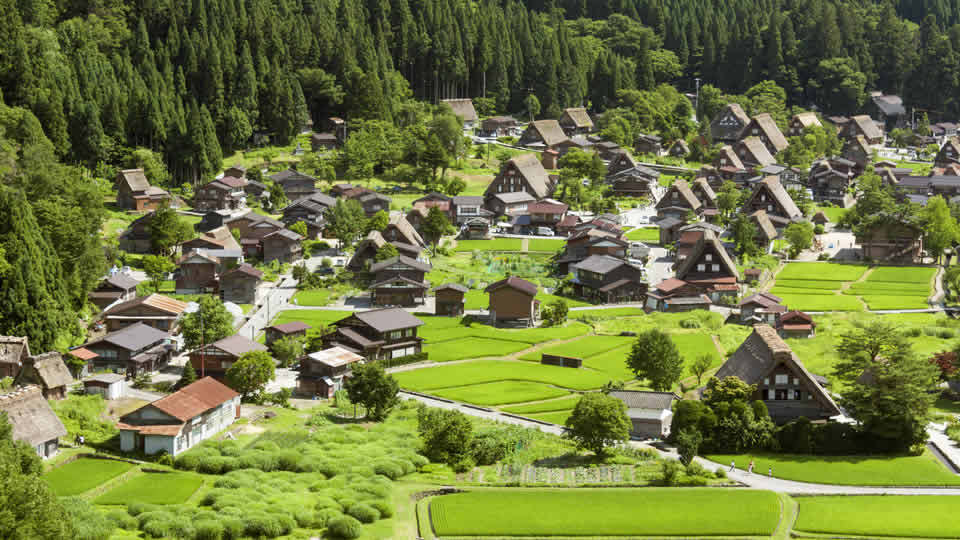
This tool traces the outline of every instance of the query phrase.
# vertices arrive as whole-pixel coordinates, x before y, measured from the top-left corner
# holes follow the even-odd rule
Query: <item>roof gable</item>
[[[695,211],[700,208],[701,204],[699,200],[694,194],[685,180],[677,179],[670,187],[657,204],[655,208],[663,208],[673,206],[678,202],[685,203],[686,206]],[[677,194],[676,198],[673,194]]]
[[[63,424],[43,397],[41,389],[37,386],[33,385],[19,388],[6,394],[0,395],[0,411],[5,412],[12,427],[12,438],[17,441],[23,441],[31,446],[35,447],[48,441],[67,435],[67,431]]]
[[[708,229],[703,231],[701,238],[696,243],[687,257],[681,261],[676,273],[677,279],[684,280],[688,274],[696,270],[696,265],[701,259],[705,255],[709,253],[717,256],[717,261],[711,261],[711,264],[718,263],[721,265],[720,271],[730,276],[734,277],[738,276],[736,266],[714,232]]]
[[[530,123],[527,129],[535,131],[546,146],[551,147],[567,140],[567,137],[557,120],[538,120]]]
[[[752,128],[757,128],[767,139],[777,152],[784,150],[789,144],[770,114],[768,113],[762,113],[754,117],[748,127],[747,131],[752,133]]]
[[[488,294],[504,288],[510,288],[524,293],[532,297],[536,296],[538,289],[537,285],[526,280],[512,276],[505,279],[490,284],[485,290]]]
[[[474,122],[479,119],[471,98],[464,98],[462,99],[449,99],[441,100],[441,103],[448,105],[453,110],[454,114],[462,118],[463,122]]]
[[[745,138],[738,143],[738,153],[743,152],[747,154],[742,161],[752,162],[762,166],[773,164],[777,161],[769,151],[766,145],[757,137],[751,136]]]
[[[569,124],[577,128],[583,128],[592,129],[594,125],[592,120],[584,107],[579,107],[577,108],[569,108],[565,109],[560,121],[561,124]]]
[[[762,194],[766,194],[772,202],[775,202],[779,208],[788,218],[801,217],[802,213],[792,199],[777,177],[773,176],[769,176],[758,182],[751,196],[746,207],[754,203],[755,199]]]

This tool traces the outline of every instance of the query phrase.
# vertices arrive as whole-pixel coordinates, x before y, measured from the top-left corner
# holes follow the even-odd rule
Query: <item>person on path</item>
[[[735,462],[736,461],[732,460],[730,466],[729,472],[733,472],[735,469]]]
[[[754,468],[754,462],[752,459],[749,464],[748,470],[748,474],[752,474],[752,472]]]
[[[771,478],[772,478],[772,466],[768,468],[768,477]]]

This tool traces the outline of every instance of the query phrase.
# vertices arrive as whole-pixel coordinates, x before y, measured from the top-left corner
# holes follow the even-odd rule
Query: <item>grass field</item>
[[[470,326],[460,324],[459,319],[446,317],[436,317],[425,315],[417,316],[426,323],[418,330],[418,335],[426,340],[430,344],[457,339],[470,338],[485,338],[497,340],[516,341],[531,344],[535,344],[555,339],[567,339],[589,333],[589,327],[582,323],[576,322],[571,322],[561,327],[518,329],[498,329],[488,325],[475,323]]]
[[[867,305],[869,310],[889,310],[912,309],[926,309],[930,308],[930,304],[928,304],[926,295],[920,296],[879,295],[878,295],[864,295],[860,297]]]
[[[555,252],[565,245],[565,240],[559,239],[528,239],[528,245],[527,250],[533,252],[533,251],[546,252]]]
[[[120,461],[100,459],[87,459],[81,458],[50,471],[45,477],[53,492],[58,496],[67,496],[76,495],[94,488],[126,472],[132,468],[132,464]]]
[[[542,413],[528,414],[524,414],[524,416],[542,421],[560,425],[565,425],[567,419],[572,414],[572,409],[568,410],[554,411]]]
[[[960,486],[960,477],[951,473],[929,451],[919,456],[824,456],[781,454],[727,455],[711,455],[707,458],[723,465],[735,460],[738,468],[745,469],[752,459],[755,464],[755,471],[764,474],[772,467],[774,477],[790,480],[815,483],[846,485],[885,486]]]
[[[931,267],[877,267],[867,277],[865,281],[869,282],[917,283],[929,285],[937,270]]]
[[[529,343],[480,337],[469,337],[469,338],[450,340],[424,346],[423,351],[428,353],[430,361],[443,362],[471,358],[505,356],[531,347]]]
[[[957,498],[948,496],[820,496],[796,498],[799,504],[799,514],[794,528],[799,531],[814,533],[843,534],[872,537],[957,538],[960,534],[960,515],[957,511]]]
[[[505,411],[518,414],[545,413],[572,410],[580,400],[581,395],[576,395],[558,399],[523,405],[513,405],[501,408]]]
[[[659,227],[642,227],[640,228],[636,228],[626,232],[625,236],[626,240],[642,242],[646,244],[658,244],[660,240]]]
[[[646,315],[645,311],[641,308],[631,307],[618,307],[607,309],[589,309],[571,310],[568,314],[569,319],[601,318],[606,319],[627,316],[641,316]]]
[[[770,292],[783,300],[783,304],[789,308],[804,311],[863,311],[863,305],[856,297],[847,295],[815,294],[809,294],[797,293],[790,291],[785,291],[774,287]]]
[[[430,502],[433,524],[438,536],[703,536],[766,536],[772,534],[777,525],[780,513],[778,499],[772,492],[745,490],[727,490],[721,498],[714,489],[675,489],[539,489],[482,490],[437,497]]]
[[[457,252],[486,251],[505,251],[520,252],[522,244],[522,239],[516,238],[495,238],[488,240],[462,240],[458,241],[455,250]]]
[[[448,399],[480,405],[502,405],[562,397],[568,395],[568,391],[538,383],[523,381],[501,381],[495,382],[435,390],[430,393]]]
[[[110,505],[125,505],[130,502],[139,502],[155,504],[182,504],[199,489],[203,482],[202,477],[196,474],[188,473],[144,473],[109,491],[95,500],[95,504]]]
[[[859,280],[868,269],[867,265],[844,264],[821,262],[790,262],[777,275],[777,279],[796,280],[829,281],[837,281],[846,282]]]
[[[313,290],[303,290],[299,291],[294,295],[293,299],[297,305],[304,306],[328,306],[337,295],[332,289],[317,289]]]
[[[350,316],[353,313],[348,311],[328,310],[287,310],[279,313],[270,324],[276,325],[290,322],[299,321],[303,322],[315,328],[330,324],[330,323]]]
[[[480,360],[473,362],[423,368],[394,374],[401,387],[415,390],[428,391],[470,384],[476,385],[485,383],[501,381],[527,381],[537,383],[542,383],[575,390],[591,390],[600,388],[603,384],[609,381],[609,377],[601,373],[588,370],[567,368],[516,361],[490,360]]]
[[[614,349],[629,345],[635,338],[616,336],[588,336],[575,341],[551,346],[523,355],[520,359],[539,362],[543,354],[550,354],[580,358],[587,358]]]

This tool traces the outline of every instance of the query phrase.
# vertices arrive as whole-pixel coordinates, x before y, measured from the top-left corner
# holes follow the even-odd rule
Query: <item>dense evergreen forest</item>
[[[911,105],[956,116],[960,7],[958,0],[899,0],[895,2],[817,0],[417,0],[0,0],[6,19],[0,31],[0,87],[6,104],[32,110],[63,160],[92,167],[99,163],[120,164],[133,146],[161,152],[176,183],[210,176],[219,166],[222,154],[247,144],[254,132],[270,133],[284,143],[311,117],[316,124],[333,113],[353,119],[377,118],[402,123],[413,98],[433,101],[448,97],[489,97],[484,110],[521,112],[528,92],[538,95],[542,116],[554,116],[564,106],[586,105],[597,111],[614,105],[620,89],[650,89],[663,81],[692,92],[694,77],[732,94],[771,78],[787,91],[789,103],[845,113],[859,106],[870,88],[904,95]]]

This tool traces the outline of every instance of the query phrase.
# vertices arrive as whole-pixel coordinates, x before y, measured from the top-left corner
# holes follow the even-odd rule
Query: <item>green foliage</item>
[[[87,500],[77,497],[62,498],[61,503],[74,530],[73,537],[78,540],[101,540],[109,537],[113,530],[113,523]]]
[[[675,442],[677,450],[682,462],[687,465],[693,464],[693,459],[697,454],[703,438],[699,431],[695,428],[691,426],[678,433],[675,438]]]
[[[711,368],[713,361],[713,357],[708,354],[697,356],[697,359],[691,364],[690,369],[691,373],[695,375],[697,380],[698,387],[701,383],[703,375]]]
[[[945,250],[953,246],[957,241],[960,231],[956,220],[951,214],[949,206],[944,198],[938,195],[930,198],[923,211],[923,216],[925,224],[924,247],[939,262]]]
[[[732,236],[736,246],[737,254],[749,257],[759,255],[760,249],[757,244],[757,239],[758,227],[746,214],[740,213],[733,219],[730,227]]]
[[[366,410],[368,417],[376,421],[384,420],[389,412],[399,401],[397,395],[399,388],[397,381],[390,375],[386,374],[383,368],[375,362],[353,367],[352,376],[345,381],[344,386],[352,402],[362,405]]]
[[[812,245],[814,237],[814,231],[813,224],[809,222],[792,223],[785,228],[783,234],[790,246],[789,251],[789,256],[794,259],[800,252],[810,248]]]
[[[301,237],[306,238],[308,237],[308,231],[306,223],[302,221],[298,221],[287,228],[292,231],[300,235]]]
[[[567,420],[568,436],[577,442],[578,446],[591,451],[598,455],[606,455],[607,447],[620,442],[628,440],[632,424],[626,413],[626,405],[619,399],[600,393],[590,393],[583,396],[574,408],[572,414]]]
[[[285,193],[282,186],[278,183],[268,181],[266,182],[269,205],[270,209],[277,212],[286,207],[290,202]]]
[[[633,345],[630,353],[626,360],[627,366],[638,378],[646,379],[655,391],[668,391],[680,378],[683,371],[683,359],[680,355],[674,342],[663,331],[652,329],[640,334]]]
[[[226,382],[230,387],[247,398],[263,391],[264,387],[275,377],[275,364],[269,353],[265,351],[248,351],[240,356],[237,360],[225,373]]]
[[[282,367],[289,367],[305,353],[305,338],[298,336],[287,336],[273,342],[271,346],[272,353]]]
[[[167,256],[171,255],[177,246],[189,240],[195,235],[191,224],[180,217],[174,209],[169,206],[169,202],[164,202],[153,214],[147,226],[150,236],[151,249],[155,253]]]
[[[114,423],[103,419],[106,412],[106,404],[101,395],[75,395],[71,394],[65,399],[51,402],[51,406],[66,428],[70,436],[82,435],[90,443],[96,444],[104,442],[117,434],[117,429]]]
[[[433,205],[429,210],[423,224],[423,231],[427,240],[432,242],[435,247],[438,243],[442,236],[454,233],[456,230],[449,220],[447,216],[443,211]]]
[[[438,409],[421,406],[418,410],[418,431],[423,442],[422,453],[433,462],[444,463],[451,465],[462,461],[470,455],[473,436],[472,429],[472,424],[469,418],[461,412],[453,410]]]
[[[154,292],[160,289],[161,284],[166,278],[169,273],[174,271],[176,267],[168,257],[161,255],[148,255],[144,257],[142,262],[143,268],[149,279]]]
[[[366,222],[366,217],[362,207],[358,201],[338,199],[335,205],[325,212],[324,216],[328,224],[326,230],[328,234],[340,240],[345,248],[349,248],[354,244],[361,233]]]
[[[180,322],[181,333],[184,338],[184,344],[187,349],[195,349],[204,344],[210,344],[234,334],[232,315],[228,312],[219,298],[211,295],[201,296],[198,302],[199,310],[184,315]]]
[[[197,375],[191,361],[188,359],[184,366],[181,377],[177,383],[177,387],[182,388],[190,384],[191,384],[197,380]]]
[[[375,256],[375,261],[379,262],[395,257],[399,255],[397,248],[391,243],[385,243],[382,247],[377,250]]]
[[[563,324],[566,322],[569,311],[566,301],[562,299],[559,299],[548,304],[542,315],[545,326],[558,326]]]
[[[349,516],[345,516],[331,520],[327,524],[327,529],[333,538],[346,539],[352,539],[360,537],[362,533],[362,526],[360,521],[353,517]]]
[[[389,216],[387,212],[383,210],[377,212],[366,221],[366,225],[364,229],[364,234],[367,234],[372,231],[383,231],[389,223]]]

